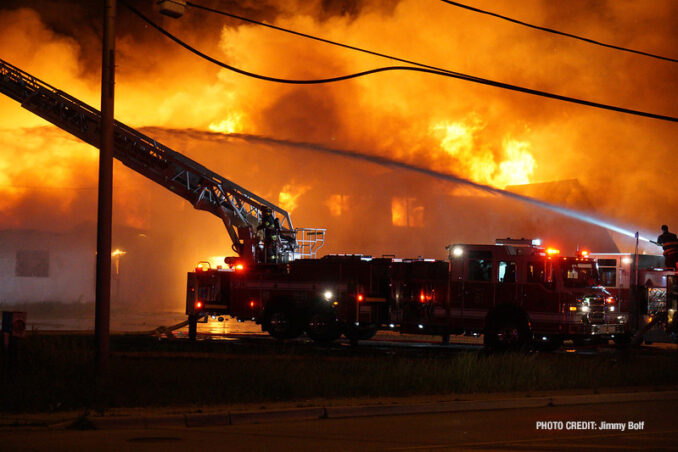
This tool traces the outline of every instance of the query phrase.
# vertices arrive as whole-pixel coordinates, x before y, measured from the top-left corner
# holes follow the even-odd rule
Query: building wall
[[[78,232],[59,234],[27,230],[0,230],[0,303],[16,303],[49,301],[66,302],[91,302],[94,298],[94,275],[95,249],[89,238]]]

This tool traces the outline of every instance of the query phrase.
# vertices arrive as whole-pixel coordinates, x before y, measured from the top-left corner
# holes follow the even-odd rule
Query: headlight
[[[590,311],[590,307],[587,305],[582,305],[581,308],[581,312],[588,312]]]
[[[328,301],[332,299],[334,295],[332,291],[328,290],[327,290],[323,293],[323,297]]]

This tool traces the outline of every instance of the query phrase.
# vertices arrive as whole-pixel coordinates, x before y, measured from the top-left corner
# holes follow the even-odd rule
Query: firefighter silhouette
[[[662,246],[665,259],[665,267],[675,268],[678,261],[678,237],[673,233],[669,232],[667,225],[662,225],[661,228],[663,232],[658,237],[656,243],[657,245]]]
[[[263,230],[264,238],[264,261],[267,263],[274,263],[278,261],[280,234],[280,224],[278,219],[274,217],[272,210],[268,207],[264,207],[262,210],[262,217],[260,225],[257,228],[257,230]]]

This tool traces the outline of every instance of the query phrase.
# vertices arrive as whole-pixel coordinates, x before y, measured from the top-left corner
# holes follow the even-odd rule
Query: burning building
[[[632,229],[652,231],[661,223],[678,224],[672,169],[668,166],[678,134],[673,124],[621,115],[430,75],[391,72],[329,85],[291,86],[263,82],[221,69],[171,44],[120,6],[118,17],[116,118],[154,137],[291,212],[296,226],[328,227],[327,252],[444,256],[444,246],[452,241],[491,243],[497,237],[535,236],[561,242],[561,250],[587,245],[606,251],[632,247],[632,242],[576,220],[565,220],[538,207],[480,192],[466,186],[297,147],[238,138],[238,134],[351,150],[392,159],[591,212]],[[674,115],[678,73],[674,64],[614,52],[541,34],[433,2],[424,9],[418,1],[276,1],[227,3],[232,12],[309,33],[475,75],[602,102]],[[46,230],[59,235],[96,216],[96,151],[41,121],[8,99],[0,97],[0,229]],[[100,6],[78,0],[57,3],[9,0],[0,9],[2,58],[90,104],[98,106]],[[191,9],[179,22],[159,16],[150,2],[138,3],[143,12],[205,53],[252,72],[288,78],[323,78],[391,64],[376,58]],[[166,239],[168,246],[153,246],[123,257],[125,263],[136,259],[154,271],[151,281],[178,281],[171,293],[157,298],[180,305],[184,272],[203,258],[231,253],[223,225],[119,164],[115,166],[114,211],[117,232],[129,228]],[[616,43],[670,55],[678,46],[675,29],[676,5],[669,1],[656,2],[649,9],[644,2],[570,3],[563,5],[542,1],[510,13],[532,22],[605,38]],[[5,259],[17,259],[19,248],[6,246]],[[507,2],[492,4],[497,11],[508,10]],[[543,186],[541,181],[578,180]],[[599,28],[599,17],[606,17],[607,28]],[[73,269],[86,260],[76,257]],[[5,270],[16,276],[16,265]],[[205,5],[225,6],[205,0]]]

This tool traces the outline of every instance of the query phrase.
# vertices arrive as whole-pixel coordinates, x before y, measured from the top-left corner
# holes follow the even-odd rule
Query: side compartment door
[[[495,288],[496,284],[494,282],[496,270],[493,264],[493,255],[492,251],[486,250],[469,250],[466,262],[466,274],[463,295],[463,307],[465,322],[470,327],[474,328],[484,324],[484,319],[489,309],[495,305]]]

